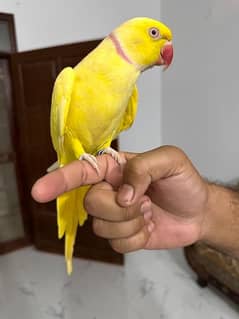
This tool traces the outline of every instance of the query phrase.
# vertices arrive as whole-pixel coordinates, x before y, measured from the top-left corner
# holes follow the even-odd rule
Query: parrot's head
[[[136,66],[142,71],[155,65],[163,65],[166,69],[171,64],[173,57],[172,34],[171,30],[166,25],[159,21],[144,17],[137,17],[127,21],[113,31],[110,36],[115,42],[119,53],[121,53],[123,57]]]

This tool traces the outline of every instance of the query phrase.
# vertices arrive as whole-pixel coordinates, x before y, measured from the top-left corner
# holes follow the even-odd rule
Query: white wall
[[[174,31],[175,57],[173,66],[170,74],[162,77],[162,142],[168,144],[175,144],[180,146],[189,154],[201,173],[211,178],[226,181],[239,178],[239,143],[238,139],[239,133],[238,123],[239,115],[239,59],[238,25],[239,17],[239,2],[235,0],[205,0],[199,1],[185,0],[177,1],[169,0],[162,2],[161,10],[162,18],[167,21]]]
[[[147,2],[135,0],[131,1],[118,1],[106,0],[102,1],[92,0],[49,0],[45,1],[39,0],[0,0],[0,12],[7,12],[15,14],[16,27],[19,51],[23,51],[38,48],[104,37],[115,27],[119,24],[128,19],[135,16],[148,16],[156,19],[160,19],[160,1],[147,0]],[[142,151],[159,145],[161,141],[160,124],[160,80],[161,72],[158,68],[156,71],[150,71],[143,75],[139,82],[140,94],[139,112],[135,124],[132,129],[122,135],[120,142],[121,148],[125,150],[133,150]]]

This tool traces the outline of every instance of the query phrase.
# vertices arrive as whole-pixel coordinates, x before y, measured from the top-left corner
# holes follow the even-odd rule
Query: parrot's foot
[[[79,159],[80,160],[86,160],[97,172],[99,175],[99,168],[98,164],[97,159],[96,157],[90,154],[86,153],[82,155],[81,155]]]
[[[107,154],[111,155],[114,160],[120,165],[122,165],[126,163],[126,161],[124,157],[118,152],[112,148],[110,147],[104,149],[99,151],[98,154],[98,155]]]

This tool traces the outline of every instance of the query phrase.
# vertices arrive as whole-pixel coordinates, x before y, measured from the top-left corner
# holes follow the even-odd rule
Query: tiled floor
[[[0,257],[0,319],[51,319],[55,318],[62,319],[120,319],[124,318],[137,319],[181,319],[205,319],[234,319],[239,318],[239,310],[221,296],[210,289],[201,289],[195,283],[195,276],[188,267],[180,251],[164,251],[158,252],[144,251],[127,255],[126,260],[126,265],[123,267],[77,259],[74,260],[74,271],[72,276],[68,277],[65,272],[64,258],[61,256],[39,252],[30,247],[10,254]]]

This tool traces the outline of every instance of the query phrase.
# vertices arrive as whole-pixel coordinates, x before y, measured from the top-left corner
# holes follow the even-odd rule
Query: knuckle
[[[137,214],[137,212],[136,207],[132,206],[126,206],[128,207],[124,207],[123,212],[123,219],[127,221],[128,221],[134,218]]]
[[[135,235],[129,238],[120,239],[116,239],[110,240],[110,244],[111,246],[116,252],[121,253],[126,253],[139,250],[139,249],[143,249],[145,247],[149,237],[147,232],[146,229],[144,229],[140,231]]]
[[[130,161],[128,162],[127,167],[127,173],[131,174],[132,175],[137,177],[141,177],[145,176],[145,174],[148,170],[146,161],[145,161],[143,156],[141,154],[137,156]]]
[[[122,230],[122,234],[125,236],[123,237],[128,237],[136,235],[144,226],[145,225],[143,217],[139,217],[132,220],[133,221],[126,222],[125,228],[123,229]]]
[[[135,219],[132,223],[132,228],[131,226],[130,232],[131,236],[135,236],[136,234],[141,232],[141,231],[144,227],[145,226],[145,222],[143,217],[142,217]]]
[[[113,239],[109,241],[110,244],[113,249],[117,252],[122,254],[127,252],[127,250],[125,246],[126,246],[124,242],[123,244],[123,239]]]
[[[148,239],[148,234],[145,227],[140,231],[139,231],[135,237],[133,238],[132,239],[132,244],[135,248],[135,250],[143,249],[144,248],[146,243]]]
[[[94,191],[94,187],[91,187],[84,198],[84,206],[87,212],[91,212],[91,213],[96,211],[99,206],[98,201],[99,203],[99,199],[97,194],[98,193]]]
[[[168,174],[173,174],[181,172],[190,164],[190,160],[189,159],[183,150],[178,147],[174,146],[163,146],[158,149],[158,150],[161,155],[161,160],[165,167],[168,167]]]
[[[140,232],[140,236],[141,235],[139,240],[140,242],[140,246],[144,248],[149,238],[149,234],[147,230],[146,231],[146,227],[145,226],[142,232]]]
[[[145,220],[143,216],[139,218],[138,217],[138,221],[139,229],[142,229],[145,225]]]
[[[161,147],[157,150],[161,151],[160,150],[164,151],[165,155],[169,157],[173,156],[172,155],[176,157],[177,158],[181,158],[182,160],[186,160],[184,159],[188,157],[187,156],[184,151],[180,148],[176,146],[172,145],[173,146],[169,145],[165,145]]]
[[[101,237],[103,237],[102,234],[103,221],[97,218],[93,218],[92,226],[93,228],[93,232],[97,235]]]

